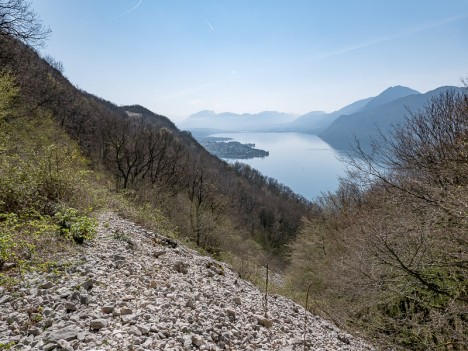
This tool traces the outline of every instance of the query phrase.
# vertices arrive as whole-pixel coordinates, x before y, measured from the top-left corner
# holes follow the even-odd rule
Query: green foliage
[[[100,206],[106,193],[105,189],[97,183],[95,174],[88,169],[86,160],[81,154],[77,145],[62,131],[49,113],[41,109],[35,109],[31,116],[25,113],[28,109],[18,97],[21,92],[15,85],[15,80],[12,74],[6,71],[0,71],[0,237],[0,271],[6,262],[13,264],[15,271],[23,271],[49,265],[52,255],[67,248],[70,244],[59,237],[58,233],[77,242],[90,239],[94,236],[96,229],[96,221],[88,215],[91,207]],[[9,286],[16,281],[9,271],[0,275],[0,285]]]
[[[10,342],[4,343],[0,343],[0,350],[10,350],[15,344],[16,343],[12,341]]]
[[[18,225],[18,217],[14,214],[0,214],[0,269],[4,263],[12,259],[16,245],[14,238],[15,231]]]
[[[141,204],[140,205],[138,200],[134,199],[134,195],[132,191],[127,190],[116,193],[109,194],[108,199],[108,205],[109,207],[123,216],[130,219],[143,226],[159,233],[165,236],[174,238],[180,235],[177,228],[161,210],[160,208],[148,202]],[[114,238],[120,237],[120,234],[116,234]]]
[[[15,81],[13,75],[9,71],[3,70],[0,73],[0,124],[7,115],[11,110],[13,103],[19,92],[19,88],[15,85]]]
[[[60,135],[53,121],[47,116],[43,116],[43,119],[18,118],[7,124],[4,130],[5,137],[4,152],[0,154],[0,170],[2,174],[0,181],[0,186],[3,190],[0,194],[0,211],[15,212],[31,208],[43,213],[53,213],[55,205],[60,202],[75,202],[87,205],[86,201],[94,200],[88,196],[93,193],[90,183],[91,174],[86,168],[86,162],[73,142]]]
[[[129,236],[123,231],[121,230],[115,230],[113,233],[113,239],[116,240],[125,242],[129,242],[130,240]]]
[[[65,208],[58,211],[54,216],[60,228],[60,232],[63,236],[69,240],[72,240],[81,245],[85,240],[90,240],[94,238],[96,231],[97,225],[97,221],[93,218],[81,213],[77,210],[73,208]]]

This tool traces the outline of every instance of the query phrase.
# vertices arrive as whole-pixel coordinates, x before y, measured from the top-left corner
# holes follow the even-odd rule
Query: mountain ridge
[[[336,111],[328,113],[324,111],[312,111],[299,116],[277,111],[264,111],[257,113],[244,113],[240,114],[229,112],[225,112],[217,113],[211,110],[202,110],[191,115],[185,120],[180,123],[179,126],[190,130],[201,129],[215,129],[226,132],[250,131],[255,132],[302,132],[314,134],[318,134],[324,131],[338,118],[343,115],[349,115],[360,111],[371,110],[387,103],[406,96],[420,93],[413,89],[401,85],[397,85],[386,89],[376,96],[362,99],[347,105]]]
[[[371,148],[372,139],[379,138],[381,133],[386,136],[389,136],[393,126],[403,123],[407,115],[411,112],[416,112],[420,109],[434,97],[444,91],[462,89],[454,86],[442,86],[429,91],[423,94],[411,94],[368,109],[364,109],[352,114],[339,116],[329,127],[318,135],[335,149],[349,150],[353,147],[355,140],[359,140],[361,147],[368,150]]]

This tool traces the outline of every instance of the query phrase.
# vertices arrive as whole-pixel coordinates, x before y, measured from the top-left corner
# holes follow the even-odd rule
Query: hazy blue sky
[[[468,0],[216,0],[33,0],[32,6],[45,23],[51,27],[52,35],[44,51],[63,63],[66,76],[77,86],[120,105],[137,103],[176,120],[203,109],[241,113],[274,110],[301,114],[314,110],[332,111],[359,99],[374,96],[389,86],[404,85],[425,92],[442,85],[460,85],[460,77],[468,77]]]

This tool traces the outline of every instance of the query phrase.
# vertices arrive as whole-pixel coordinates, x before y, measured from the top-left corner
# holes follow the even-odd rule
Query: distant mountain
[[[378,138],[380,130],[384,135],[388,135],[394,126],[403,122],[410,111],[415,112],[420,109],[433,97],[449,89],[462,89],[455,87],[446,87],[448,86],[435,89],[424,94],[415,91],[408,88],[398,87],[388,89],[371,101],[359,111],[349,115],[343,115],[336,119],[329,127],[318,135],[334,148],[343,150],[350,149],[357,138],[360,142],[363,149],[369,149],[371,138]],[[403,93],[403,94],[413,92],[413,93],[390,101],[385,103],[389,99]],[[385,102],[379,105],[374,102]]]
[[[370,110],[378,106],[383,105],[390,102],[398,99],[404,97],[415,94],[420,94],[420,92],[407,87],[399,86],[395,86],[389,88],[385,90],[377,96],[373,98],[364,106],[363,106],[362,110]],[[356,112],[358,111],[353,111]]]
[[[350,114],[360,110],[374,98],[369,98],[360,100],[348,105],[337,111],[331,113],[327,113],[322,111],[316,111],[310,112],[301,116],[292,122],[286,125],[279,126],[276,131],[304,132],[305,133],[317,134],[321,132],[331,125],[335,119],[344,114]]]
[[[393,126],[403,122],[409,111],[418,111],[432,97],[447,89],[460,89],[455,87],[441,87],[423,94],[413,89],[402,86],[393,86],[385,90],[378,95],[357,101],[331,113],[327,113],[323,111],[313,111],[298,117],[293,115],[274,111],[267,111],[256,114],[238,114],[227,112],[218,114],[208,110],[197,112],[180,124],[180,128],[190,130],[194,132],[206,134],[208,130],[235,132],[245,131],[264,132],[301,132],[319,135],[325,141],[336,149],[349,150],[357,138],[363,148],[369,149],[371,139],[379,136],[380,130],[384,135],[388,135]]]
[[[380,105],[390,102],[399,98],[414,94],[420,94],[415,90],[401,86],[395,86],[387,89],[376,97],[372,97],[360,100],[344,107],[337,111],[330,113],[320,112],[312,112],[301,116],[288,125],[282,126],[283,131],[292,131],[318,134],[322,132],[327,128],[339,117],[343,115],[347,115],[366,110],[370,110]]]
[[[237,114],[229,112],[225,112],[217,114],[213,111],[205,110],[193,114],[179,124],[180,129],[196,130],[205,129],[214,129],[226,132],[251,131],[265,131],[274,129],[275,126],[291,122],[298,117],[296,115],[272,111],[266,111],[255,114],[244,113],[246,114]]]

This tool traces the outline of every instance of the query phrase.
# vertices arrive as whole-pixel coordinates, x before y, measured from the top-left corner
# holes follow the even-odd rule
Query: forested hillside
[[[241,277],[256,278],[259,266],[273,268],[283,274],[265,281],[265,310],[272,288],[301,302],[304,306],[346,328],[374,341],[383,348],[422,350],[465,350],[468,342],[468,89],[446,90],[435,96],[419,111],[412,111],[403,124],[393,130],[392,135],[374,144],[370,154],[356,146],[356,157],[350,161],[350,172],[337,191],[311,203],[276,181],[241,163],[231,165],[209,154],[189,133],[178,130],[170,120],[138,105],[118,106],[77,88],[63,76],[63,66],[52,57],[42,58],[31,45],[40,43],[48,33],[22,0],[0,1],[0,293],[16,285],[26,271],[56,272],[55,257],[62,257],[96,235],[96,212],[109,209],[167,236],[176,237],[203,252],[231,263]],[[114,232],[127,245],[132,240]],[[28,318],[32,319],[40,312],[31,310]]]
[[[324,197],[320,201],[321,214],[304,221],[301,233],[293,246],[288,278],[292,290],[308,292],[314,301],[314,309],[341,324],[360,330],[389,346],[415,350],[464,350],[468,344],[468,149],[468,94],[465,90],[447,90],[431,99],[419,112],[413,112],[402,125],[394,129],[391,136],[374,144],[373,153],[369,155],[357,147],[357,156],[350,162],[352,169],[348,178],[343,180],[337,192]]]
[[[222,254],[243,265],[255,258],[261,261],[252,263],[252,267],[263,262],[261,258],[276,253],[279,261],[283,261],[280,257],[285,251],[285,245],[295,238],[301,217],[311,208],[311,204],[288,188],[242,164],[230,165],[211,155],[188,133],[179,131],[171,121],[140,106],[118,106],[76,88],[62,75],[60,63],[49,57],[45,61],[30,47],[11,36],[5,35],[0,37],[2,79],[7,80],[13,90],[10,107],[5,107],[7,116],[13,110],[17,111],[19,118],[4,118],[3,123],[10,127],[22,118],[33,124],[42,124],[47,119],[53,126],[55,133],[66,133],[79,148],[87,166],[104,187],[117,194],[121,194],[135,206],[142,207],[150,213],[153,209],[169,218],[176,232],[199,247],[215,255]],[[58,203],[62,201],[61,197],[47,199],[48,214],[53,216]],[[35,143],[36,134],[31,134],[24,142]],[[4,205],[2,212],[9,212],[14,209]]]

